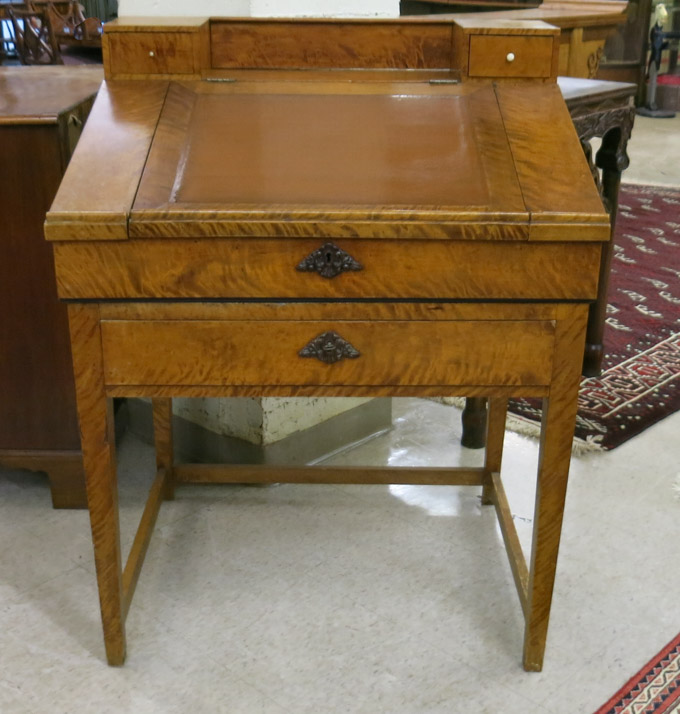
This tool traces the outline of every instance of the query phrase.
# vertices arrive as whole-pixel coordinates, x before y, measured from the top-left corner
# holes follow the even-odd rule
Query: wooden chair
[[[62,13],[53,2],[46,3],[45,10],[49,17],[58,44],[75,45],[101,44],[102,24],[98,18],[85,18],[82,5],[76,0],[71,0],[66,11]]]
[[[16,9],[9,6],[7,11],[12,23],[16,53],[22,65],[40,65],[63,64],[59,47],[47,12],[33,8],[21,9]]]

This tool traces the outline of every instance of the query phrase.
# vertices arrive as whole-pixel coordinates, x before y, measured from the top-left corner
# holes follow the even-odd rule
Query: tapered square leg
[[[508,402],[507,398],[491,397],[488,402],[488,409],[486,429],[486,437],[485,468],[488,473],[500,473],[502,460],[504,437]],[[492,496],[493,487],[490,479],[487,479],[483,485],[482,494],[482,505],[488,505],[493,503]]]
[[[164,498],[168,500],[174,500],[174,451],[172,425],[172,400],[168,398],[154,398],[152,404],[155,448],[157,469],[166,469],[166,482]]]
[[[124,617],[122,605],[122,577],[113,413],[113,401],[106,397],[105,389],[98,305],[69,305],[69,317],[77,403],[88,504],[90,516],[104,637],[107,659],[110,665],[122,665],[125,659],[126,647]]]
[[[538,469],[532,549],[530,566],[523,663],[526,671],[541,671],[543,663],[561,532],[577,406],[581,361],[584,346],[586,306],[563,306],[564,318],[557,321],[556,329],[552,380],[549,398],[544,399]]]

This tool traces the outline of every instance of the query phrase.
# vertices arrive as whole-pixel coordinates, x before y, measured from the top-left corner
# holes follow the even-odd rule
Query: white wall
[[[375,16],[390,17],[399,15],[399,0],[119,0],[119,17],[140,16],[261,16],[289,16],[368,17]]]

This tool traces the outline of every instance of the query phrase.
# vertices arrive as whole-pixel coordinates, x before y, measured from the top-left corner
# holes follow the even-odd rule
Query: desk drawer
[[[466,320],[462,321],[340,320],[276,321],[180,320],[102,320],[105,379],[108,385],[376,385],[547,385],[550,379],[554,338],[554,323],[550,320]]]
[[[153,32],[117,33],[111,32],[107,37],[110,72],[115,75],[194,74],[194,36],[190,33],[168,32]]]
[[[340,240],[330,243],[323,239],[280,240],[257,238],[249,239],[144,240],[54,243],[60,297],[67,298],[167,298],[172,299],[199,298],[285,298],[344,299],[367,298],[530,299],[594,299],[596,295],[601,245],[597,243],[542,243],[520,242]]]
[[[523,77],[546,78],[551,76],[553,45],[553,37],[508,35],[504,36],[472,35],[470,39],[469,65],[468,72],[470,77]]]

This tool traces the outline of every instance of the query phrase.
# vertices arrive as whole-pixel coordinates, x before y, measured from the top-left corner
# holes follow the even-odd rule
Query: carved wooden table
[[[564,504],[588,306],[596,296],[602,244],[609,240],[609,224],[556,82],[558,30],[542,23],[490,23],[482,21],[284,21],[243,19],[158,25],[143,21],[107,25],[104,43],[108,77],[45,226],[53,242],[60,295],[68,301],[78,403],[106,650],[109,663],[121,665],[125,656],[125,622],[159,506],[183,482],[423,483],[481,486],[483,503],[495,505],[526,620],[524,667],[534,671],[542,667]],[[479,468],[291,468],[178,464],[173,461],[170,399],[175,396],[431,396],[452,394],[490,397],[485,464]],[[158,471],[126,566],[121,568],[111,399],[116,396],[153,397]],[[532,555],[528,565],[523,556],[500,477],[506,403],[512,394],[545,398]]]

